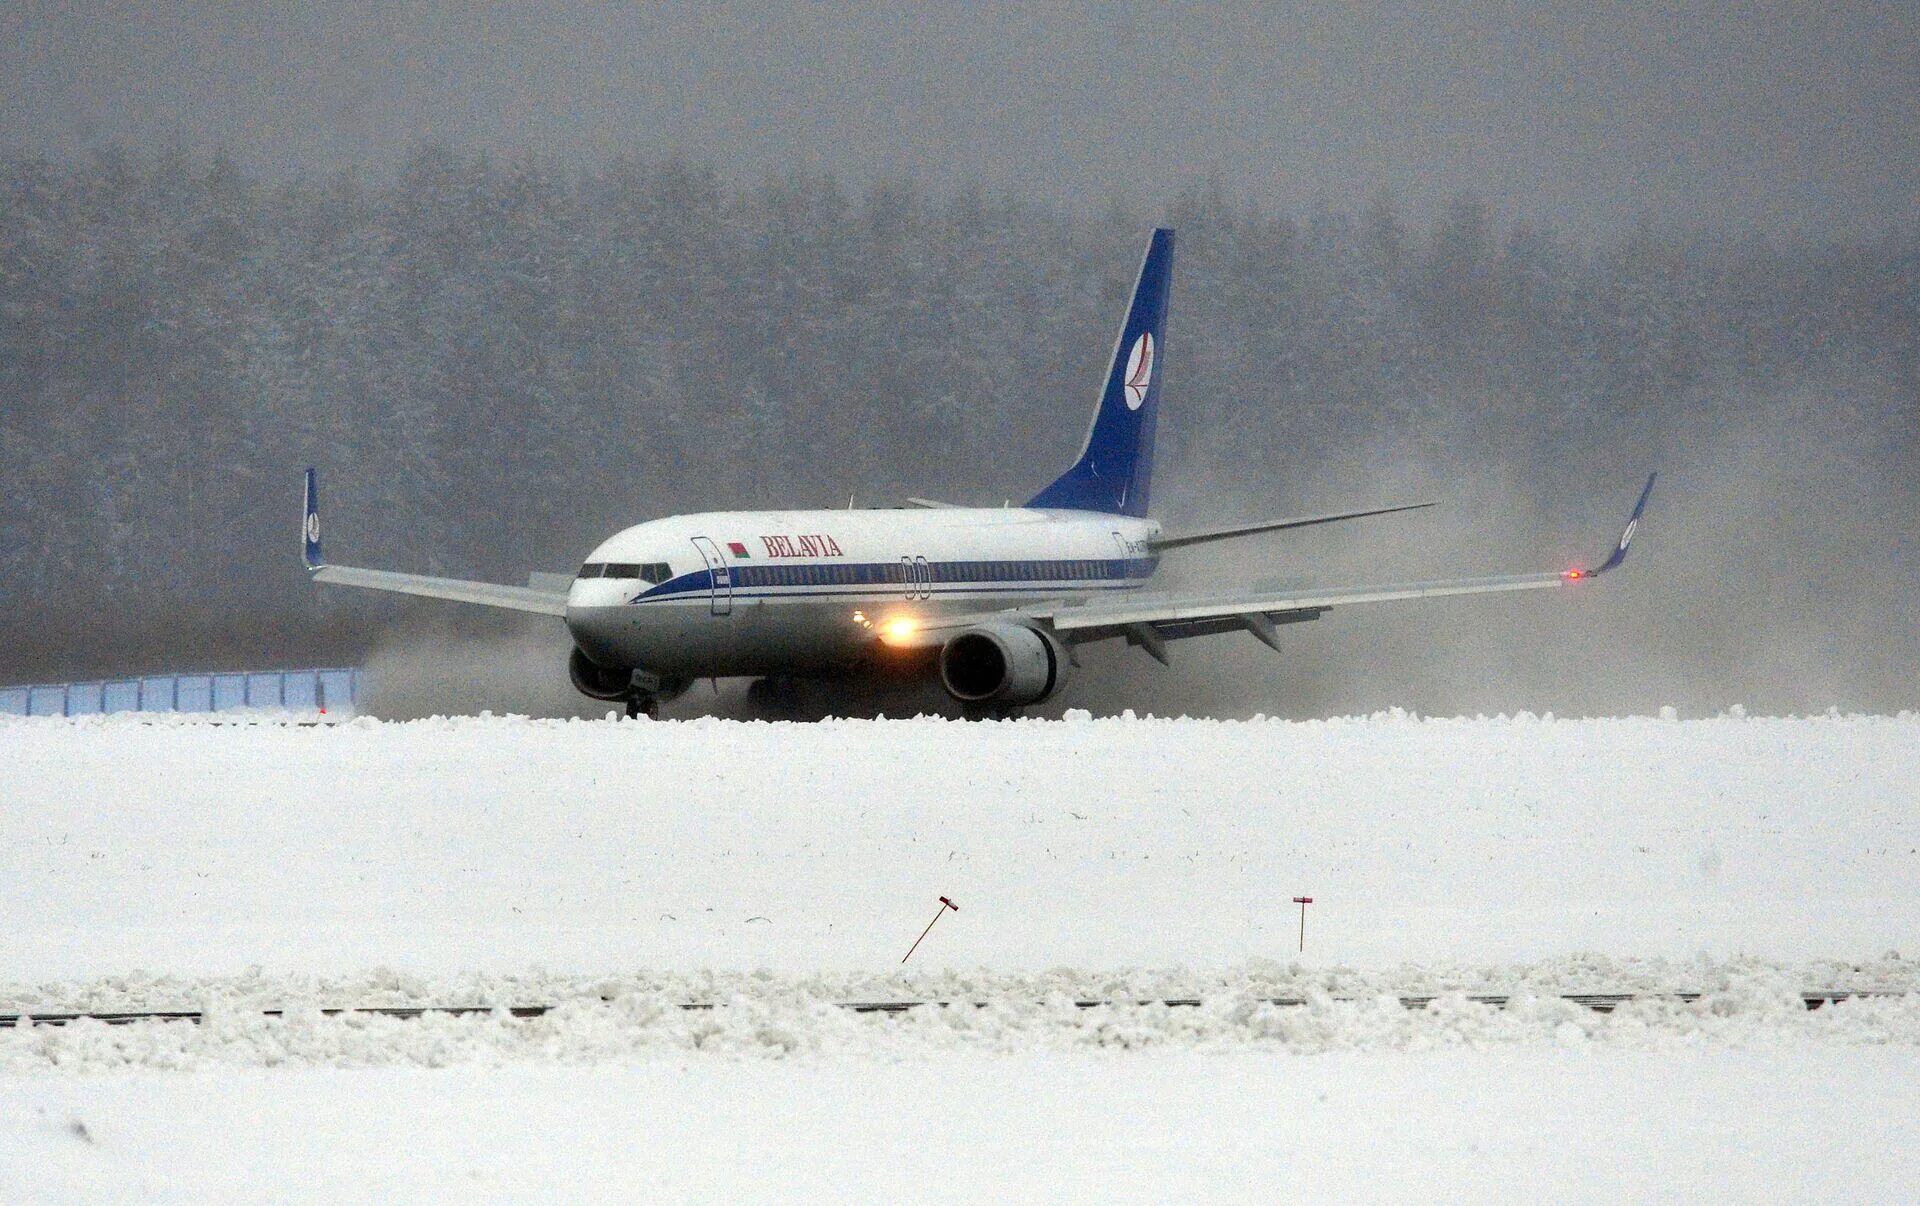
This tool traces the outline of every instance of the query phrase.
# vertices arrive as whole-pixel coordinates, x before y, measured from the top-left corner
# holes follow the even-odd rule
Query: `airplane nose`
[[[576,582],[569,592],[564,618],[565,623],[576,645],[604,659],[619,645],[623,619],[627,613],[620,583],[603,581],[584,580]]]

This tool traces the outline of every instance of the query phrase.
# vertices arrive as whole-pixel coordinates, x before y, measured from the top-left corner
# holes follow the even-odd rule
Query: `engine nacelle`
[[[947,693],[964,703],[991,704],[1016,707],[1045,702],[1064,685],[1069,661],[1065,647],[1054,635],[1034,627],[1008,621],[987,623],[961,631],[946,642],[939,655],[940,674]]]
[[[576,646],[569,657],[568,668],[572,683],[580,693],[594,699],[608,701],[622,701],[631,693],[633,674],[630,668],[611,669],[602,667],[587,657],[583,650]]]

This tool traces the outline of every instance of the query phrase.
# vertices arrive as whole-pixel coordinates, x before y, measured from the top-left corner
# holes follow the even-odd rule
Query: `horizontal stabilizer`
[[[1272,532],[1427,508],[1437,505],[1431,501],[1355,511],[1290,518],[1155,538],[1148,543],[1155,552],[1176,548]]]

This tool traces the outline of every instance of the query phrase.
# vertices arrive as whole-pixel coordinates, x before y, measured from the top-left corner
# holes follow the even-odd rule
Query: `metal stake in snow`
[[[1292,898],[1294,902],[1300,905],[1299,951],[1304,952],[1304,933],[1306,906],[1313,902],[1313,898],[1304,896]]]
[[[957,912],[958,906],[945,896],[940,897],[941,908],[934,918],[902,959],[903,964],[907,961],[944,913],[949,909]]]

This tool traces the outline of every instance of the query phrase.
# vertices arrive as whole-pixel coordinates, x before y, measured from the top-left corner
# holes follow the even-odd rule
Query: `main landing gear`
[[[659,698],[649,693],[635,692],[625,696],[625,714],[627,719],[637,719],[643,715],[651,719],[657,719],[659,711]]]
[[[990,703],[963,702],[961,706],[962,719],[968,721],[999,721],[1016,719],[1024,715],[1024,708],[1018,706]]]
[[[754,680],[748,687],[747,700],[753,715],[758,719],[785,720],[799,719],[803,711],[804,698],[798,681],[791,678],[770,676]]]

